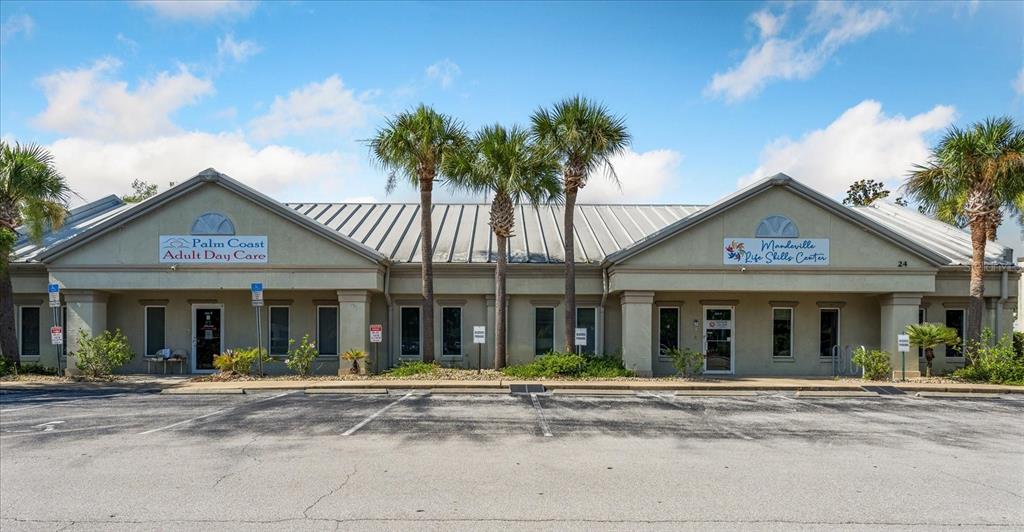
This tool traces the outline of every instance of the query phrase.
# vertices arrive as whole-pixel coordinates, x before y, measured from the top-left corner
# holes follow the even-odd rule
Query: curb
[[[160,391],[161,395],[229,395],[242,394],[246,393],[246,390],[242,388],[217,388],[213,389],[195,388],[170,388]]]
[[[880,397],[877,392],[861,391],[798,391],[795,396],[798,398],[848,398],[852,397],[865,398]]]

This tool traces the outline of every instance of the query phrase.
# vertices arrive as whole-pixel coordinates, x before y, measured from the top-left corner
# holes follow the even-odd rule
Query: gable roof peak
[[[797,180],[788,175],[780,172],[773,175],[768,178],[767,181],[773,184],[778,185],[784,185],[791,184]]]

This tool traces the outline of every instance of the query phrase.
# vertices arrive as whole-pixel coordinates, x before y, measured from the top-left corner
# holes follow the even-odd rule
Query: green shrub
[[[255,365],[262,358],[263,363],[269,363],[273,361],[265,349],[250,347],[251,348],[229,349],[214,357],[213,364],[215,368],[225,373],[232,373],[240,375],[251,375]]]
[[[307,376],[311,373],[313,364],[319,355],[319,352],[314,343],[310,342],[308,334],[303,336],[302,340],[297,347],[293,347],[296,343],[294,339],[289,339],[289,351],[288,356],[284,362],[289,369],[301,376]]]
[[[503,374],[513,377],[526,379],[539,378],[574,377],[579,378],[608,378],[634,376],[633,372],[625,368],[618,358],[600,356],[588,357],[573,353],[559,352],[549,352],[526,364],[508,366],[502,369]]]
[[[105,331],[98,336],[93,337],[86,332],[80,330],[80,335],[78,349],[74,354],[76,358],[76,367],[85,374],[94,377],[98,377],[108,375],[134,358],[134,354],[126,338],[118,328],[113,332]]]
[[[989,345],[991,338],[991,333],[986,331],[979,342],[972,344],[966,352],[968,364],[952,373],[955,378],[973,382],[982,382],[996,384],[1011,384],[1024,385],[1024,356],[1015,350],[1015,339],[1006,334],[996,345]]]
[[[1015,331],[1013,334],[1013,341],[1012,339],[1014,353],[1017,357],[1024,358],[1024,332]]]
[[[879,381],[892,379],[892,369],[890,355],[888,352],[877,350],[868,350],[862,347],[855,350],[852,360],[854,364],[863,368],[863,378],[867,380],[874,380]]]
[[[45,375],[54,376],[52,375],[57,375],[57,368],[49,367],[36,363],[21,363],[18,367],[18,372],[22,374]]]
[[[0,357],[0,377],[6,376],[6,375],[14,373],[15,366],[4,357]]]
[[[388,375],[398,377],[406,377],[416,375],[433,373],[439,370],[440,366],[436,363],[429,363],[421,361],[407,361],[402,363],[384,373]]]
[[[678,374],[684,377],[691,377],[702,373],[703,357],[701,353],[688,348],[681,349],[674,348],[666,350],[666,354],[672,361],[673,365],[676,369]]]

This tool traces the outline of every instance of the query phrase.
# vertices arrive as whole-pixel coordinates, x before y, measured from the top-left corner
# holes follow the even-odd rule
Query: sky
[[[629,151],[614,160],[621,186],[599,175],[592,178],[579,197],[583,202],[709,203],[761,177],[783,172],[840,200],[850,182],[870,177],[897,189],[914,163],[925,162],[929,148],[946,129],[1001,114],[1024,120],[1024,2],[896,2],[458,3],[198,2],[22,2],[0,1],[0,135],[6,140],[47,145],[77,194],[76,203],[127,192],[136,177],[166,187],[211,166],[281,201],[416,201],[417,195],[410,185],[385,194],[386,175],[373,164],[365,142],[388,116],[424,102],[461,120],[470,131],[492,123],[528,125],[532,112],[576,93],[600,102],[625,119],[633,138]],[[435,201],[480,200],[436,188]]]

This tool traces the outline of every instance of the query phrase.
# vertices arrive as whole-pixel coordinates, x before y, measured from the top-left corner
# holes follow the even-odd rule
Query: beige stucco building
[[[587,330],[585,351],[620,357],[627,367],[647,376],[673,373],[663,349],[684,346],[704,353],[707,372],[737,375],[828,375],[855,372],[848,359],[858,345],[890,351],[897,373],[903,368],[896,337],[909,323],[938,322],[962,329],[966,322],[970,246],[968,234],[904,208],[883,202],[851,209],[782,174],[752,185],[709,206],[667,205],[582,205],[577,214],[578,326]],[[55,366],[58,348],[51,345],[48,285],[58,284],[67,346],[73,355],[80,333],[120,328],[138,354],[125,372],[165,371],[146,359],[164,349],[185,355],[185,362],[170,371],[210,372],[213,355],[225,349],[263,344],[275,355],[285,355],[288,341],[308,334],[320,347],[319,373],[338,372],[338,354],[352,347],[370,351],[373,371],[421,357],[418,205],[406,204],[283,204],[211,169],[137,205],[126,205],[112,196],[74,210],[65,228],[47,235],[41,246],[21,241],[12,268],[22,360]],[[488,366],[493,358],[494,250],[486,204],[439,204],[432,210],[435,248],[435,353],[442,364],[462,367]],[[561,207],[518,208],[516,237],[510,242],[508,363],[523,363],[559,344],[563,335]],[[991,242],[987,254],[985,326],[1000,334],[1010,332],[1016,315],[1019,275],[1010,250]],[[938,373],[963,364],[958,349],[939,347],[934,365]],[[250,291],[253,282],[264,285],[259,331]],[[907,375],[915,375],[924,367],[916,349],[906,355]],[[472,344],[474,326],[486,326],[486,344]],[[370,324],[382,326],[383,342],[370,343]]]

